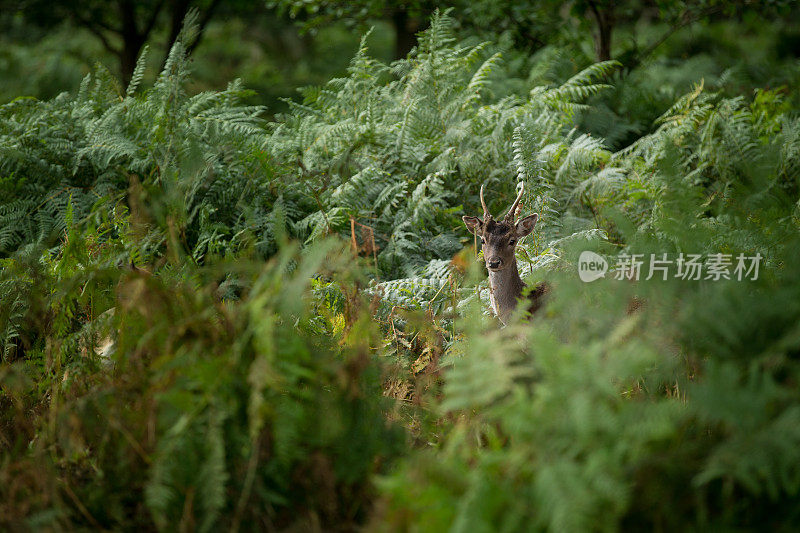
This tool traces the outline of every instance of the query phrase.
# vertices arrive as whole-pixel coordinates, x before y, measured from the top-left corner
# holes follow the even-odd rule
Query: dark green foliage
[[[180,42],[153,86],[142,90],[143,60],[124,92],[102,69],[86,79],[79,93],[44,101],[21,99],[0,108],[0,527],[15,529],[259,530],[516,531],[797,529],[800,491],[800,366],[800,242],[797,236],[800,163],[800,123],[793,100],[778,89],[733,96],[697,85],[687,93],[642,111],[641,127],[622,124],[605,140],[577,130],[620,72],[617,62],[599,63],[557,81],[540,73],[556,68],[545,61],[522,96],[495,95],[502,58],[485,45],[464,45],[455,38],[452,19],[436,14],[416,53],[390,65],[372,59],[362,44],[346,76],[305,92],[276,123],[264,124],[259,109],[240,104],[241,87],[189,96],[187,65]],[[523,213],[540,212],[541,222],[517,251],[526,282],[547,280],[552,289],[546,307],[531,320],[502,328],[485,314],[486,283],[459,215],[481,213],[477,189],[485,183],[490,210],[500,217],[523,182]],[[601,280],[583,284],[575,273],[576,256],[585,249],[605,253],[762,255],[758,280]],[[650,84],[633,76],[625,81],[644,95]],[[613,144],[633,133],[637,139],[616,152]]]
[[[526,101],[511,97],[495,100],[489,90],[491,76],[502,57],[485,53],[486,45],[463,47],[455,45],[450,19],[436,15],[429,31],[422,35],[417,54],[388,66],[370,58],[363,46],[352,63],[348,78],[333,80],[325,87],[306,90],[303,105],[293,105],[293,113],[276,126],[268,144],[276,160],[287,166],[295,165],[301,178],[319,198],[322,209],[307,216],[299,225],[309,241],[328,232],[350,233],[349,217],[373,228],[378,249],[377,260],[382,275],[392,278],[410,276],[431,260],[448,259],[463,246],[459,206],[475,209],[480,183],[487,183],[495,212],[507,207],[514,195],[509,177],[516,174],[529,185],[526,206],[541,196],[545,187],[558,197],[541,208],[568,210],[576,203],[569,196],[573,179],[610,157],[599,141],[572,132],[572,116],[586,98],[608,87],[595,81],[615,69],[612,62],[593,65],[557,87],[535,87]],[[545,214],[550,240],[592,227],[588,220],[574,220],[569,233],[556,231],[555,218]],[[588,212],[577,210],[575,217],[585,217]]]
[[[343,332],[341,303],[306,297],[313,276],[325,275],[349,284],[339,245],[321,242],[303,251],[287,243],[286,227],[298,209],[292,201],[291,183],[272,180],[273,167],[260,149],[265,137],[255,116],[259,109],[236,106],[240,88],[188,97],[183,91],[186,63],[177,45],[158,82],[142,95],[136,97],[137,76],[125,95],[115,95],[112,79],[87,79],[79,95],[48,102],[18,102],[6,106],[4,169],[28,180],[9,181],[4,227],[8,233],[1,277],[3,371],[0,387],[2,429],[3,527],[172,529],[179,526],[207,530],[219,528],[347,527],[366,518],[372,493],[371,475],[398,451],[403,436],[384,417],[380,369],[368,347],[380,342],[368,323],[349,323],[359,333],[351,338]],[[49,143],[11,135],[34,126]],[[273,256],[266,267],[253,260]],[[40,490],[49,481],[58,480],[51,490]]]
[[[257,116],[261,108],[238,105],[238,99],[247,93],[234,81],[226,91],[188,96],[184,90],[187,74],[183,48],[177,44],[155,86],[140,95],[136,93],[145,65],[143,55],[126,92],[102,69],[84,80],[75,98],[65,94],[47,103],[24,98],[1,107],[3,136],[0,140],[3,204],[0,208],[0,254],[7,254],[30,242],[52,245],[62,231],[66,206],[70,202],[77,221],[86,217],[97,200],[115,201],[132,191],[136,202],[145,204],[157,227],[165,228],[169,219],[179,233],[181,249],[199,262],[208,254],[220,254],[224,247],[254,244],[265,255],[276,249],[270,226],[271,208],[279,196],[289,203],[283,211],[291,215],[291,183],[277,184],[270,179],[275,169],[259,148],[264,138]]]
[[[363,520],[369,508],[371,474],[398,451],[403,435],[383,418],[379,368],[367,348],[372,332],[362,327],[352,341],[320,322],[312,299],[305,298],[312,273],[341,271],[346,263],[331,243],[320,244],[299,257],[297,247],[287,247],[266,266],[238,264],[235,271],[250,289],[236,302],[219,300],[212,269],[181,273],[166,269],[152,275],[140,270],[123,274],[104,265],[119,252],[119,240],[106,241],[92,267],[85,267],[85,251],[96,233],[88,232],[88,241],[75,232],[57,260],[20,264],[22,259],[8,260],[6,276],[27,268],[27,275],[37,280],[37,291],[24,291],[31,312],[47,313],[49,319],[32,318],[31,345],[22,360],[3,366],[2,382],[3,450],[11,452],[0,465],[1,476],[12,476],[1,490],[4,527],[21,527],[38,522],[49,527],[77,527],[171,529],[180,525],[205,530],[237,526],[248,530],[306,524],[341,526]],[[48,415],[30,428],[13,413],[35,408],[42,393],[49,396]],[[55,491],[28,498],[55,475],[59,481]],[[16,477],[21,460],[27,463],[25,479]],[[45,511],[51,506],[56,513],[32,514],[26,510]],[[37,437],[30,447],[25,445],[35,428]],[[113,339],[113,347],[107,351],[106,339]]]

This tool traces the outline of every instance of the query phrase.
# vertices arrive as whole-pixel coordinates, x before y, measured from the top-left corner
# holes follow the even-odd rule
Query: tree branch
[[[92,22],[91,20],[86,19],[76,11],[71,11],[72,16],[78,24],[89,31],[97,37],[108,51],[117,56],[122,56],[122,50],[113,46],[110,42],[107,36],[103,33],[102,29],[115,33],[119,33],[118,31],[99,21]]]
[[[655,50],[677,31],[692,24],[705,17],[711,16],[721,10],[722,6],[718,5],[714,5],[692,15],[690,10],[682,12],[678,19],[677,23],[675,23],[660,37],[647,46],[644,50],[636,55],[629,65],[628,70],[632,70],[639,66],[645,58],[652,54]]]
[[[142,35],[144,35],[146,39],[154,27],[158,17],[164,5],[165,0],[159,0],[158,4],[154,8],[142,31]]]
[[[199,45],[205,30],[208,24],[213,17],[214,13],[219,6],[221,2],[220,0],[212,0],[211,4],[209,5],[199,23],[197,35],[193,42],[187,46],[187,54],[191,54],[194,49]]]

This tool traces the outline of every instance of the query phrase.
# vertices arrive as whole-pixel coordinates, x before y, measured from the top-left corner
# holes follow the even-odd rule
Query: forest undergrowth
[[[729,96],[699,81],[624,148],[583,128],[624,75],[615,61],[594,64],[559,83],[533,84],[521,97],[495,45],[458,42],[448,15],[437,14],[408,58],[389,64],[379,62],[362,43],[345,76],[305,90],[274,123],[261,119],[264,109],[240,103],[249,94],[236,80],[224,91],[189,95],[190,63],[179,41],[153,86],[142,87],[144,56],[127,88],[100,66],[75,92],[44,101],[21,97],[0,108],[0,527],[12,530],[186,530],[569,531],[639,529],[793,529],[800,521],[800,238],[800,124],[795,106],[782,87]],[[540,223],[517,249],[521,274],[529,285],[546,280],[552,289],[544,310],[503,328],[487,311],[488,289],[477,244],[461,222],[461,215],[482,213],[477,191],[484,184],[490,209],[499,215],[524,183],[523,214],[540,213]],[[579,255],[587,250],[618,266],[620,258],[643,257],[639,280],[620,279],[615,270],[588,284],[578,277]],[[705,269],[698,280],[679,273],[690,255]],[[739,258],[758,258],[758,272],[737,270]],[[649,271],[655,257],[668,262],[669,272]],[[631,135],[641,125],[617,123],[615,131]]]

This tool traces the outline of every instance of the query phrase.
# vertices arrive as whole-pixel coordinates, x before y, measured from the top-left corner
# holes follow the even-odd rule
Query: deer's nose
[[[500,258],[493,258],[489,259],[488,264],[489,268],[491,268],[496,269],[501,267],[502,261]]]

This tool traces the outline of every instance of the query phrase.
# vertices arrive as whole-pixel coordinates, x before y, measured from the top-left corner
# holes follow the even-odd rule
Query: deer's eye
[[[508,241],[508,245],[511,246],[513,246],[518,242],[514,239],[512,239]]]

